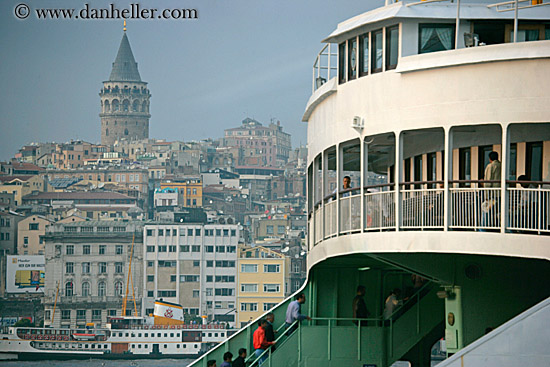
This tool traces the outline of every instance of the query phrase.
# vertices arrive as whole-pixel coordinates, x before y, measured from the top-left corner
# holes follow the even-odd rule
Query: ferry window
[[[95,349],[95,344],[92,344],[91,347],[93,349]]]
[[[426,181],[436,181],[437,179],[437,163],[436,154],[437,153],[433,152],[427,154],[427,174]],[[437,185],[433,184],[430,184],[428,188],[437,188]]]
[[[157,337],[161,337],[161,333],[157,333]]]
[[[423,175],[423,162],[422,155],[419,155],[414,157],[414,181],[422,181]],[[414,187],[416,189],[420,189],[422,185],[418,184],[415,184]]]
[[[123,335],[123,333],[119,333],[119,337],[122,337]]]
[[[167,344],[164,344],[164,349],[167,349]]]
[[[359,76],[363,76],[368,74],[369,58],[369,33],[359,36]]]
[[[132,348],[135,348],[135,344],[132,344]]]
[[[509,174],[509,180],[516,180],[517,174],[517,143],[514,143],[510,144],[510,150],[509,157],[510,155],[509,166],[510,167]]]
[[[148,344],[145,344],[144,347],[146,350],[148,348]]]
[[[543,24],[524,24],[518,26],[517,37],[517,42],[525,42],[530,41],[545,40],[545,28]],[[506,29],[505,42],[513,42],[514,36],[514,29],[512,24],[507,24],[505,28]]]
[[[410,182],[411,180],[411,160],[412,159],[408,158],[404,160],[404,182]]]
[[[178,350],[180,347],[180,345],[178,344],[176,346]]]
[[[383,37],[382,30],[379,30],[372,32],[372,43],[371,68],[371,72],[373,73],[382,71],[383,49]]]
[[[399,26],[390,27],[386,28],[386,70],[395,69],[397,65],[398,61],[399,39]]]
[[[345,70],[345,56],[346,44],[345,42],[341,44],[339,44],[338,53],[338,65],[339,83],[345,83],[346,79]]]
[[[170,333],[170,337],[174,337],[174,333]]]
[[[531,143],[527,143],[526,150],[526,174],[529,180],[534,181],[542,181],[542,168],[543,146],[542,142],[533,142]]]
[[[348,40],[348,80],[352,80],[356,78],[357,74],[357,40],[358,39],[354,38],[350,40]]]
[[[471,151],[469,147],[467,148],[463,148],[459,149],[459,175],[458,180],[471,180]],[[469,187],[471,183],[463,183],[458,186],[463,187]]]
[[[164,333],[164,337],[167,337],[169,335],[166,333]]]
[[[141,347],[141,344],[138,344],[138,349],[141,349],[142,345]]]
[[[128,337],[129,335],[129,333],[125,333],[125,337]]]
[[[455,24],[419,24],[419,54],[440,51],[449,50],[454,48],[455,32]]]
[[[148,337],[149,335],[150,334],[146,333],[145,332],[144,337]]]
[[[142,337],[142,333],[138,333],[138,337]]]

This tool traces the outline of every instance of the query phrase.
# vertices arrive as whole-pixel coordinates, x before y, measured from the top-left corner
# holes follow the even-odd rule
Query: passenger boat
[[[196,358],[234,333],[234,330],[226,329],[224,325],[185,324],[179,320],[178,311],[182,306],[157,300],[153,317],[128,316],[124,317],[111,317],[105,328],[96,328],[89,326],[85,329],[18,327],[6,327],[0,335],[0,359],[34,360],[49,359],[123,359]],[[172,311],[167,318],[164,315],[168,309]]]
[[[293,334],[277,333],[277,350],[265,353],[269,367],[320,366],[428,366],[439,361],[439,366],[543,366],[549,362],[550,316],[550,160],[550,8],[548,0],[510,1],[457,0],[387,1],[378,8],[344,21],[322,41],[326,43],[313,64],[312,91],[302,116],[308,127],[308,280],[302,290],[307,298],[301,310],[313,319],[301,322]],[[204,367],[210,359],[221,361],[225,352],[247,348],[252,355],[252,334],[257,327],[253,322],[191,365]],[[352,303],[359,285],[366,286],[365,302],[370,314],[366,319],[353,314]],[[274,308],[275,328],[282,330],[289,299]],[[393,299],[399,302],[393,312],[389,307]],[[248,362],[257,366],[257,356],[251,356]],[[344,178],[352,184],[343,188]]]

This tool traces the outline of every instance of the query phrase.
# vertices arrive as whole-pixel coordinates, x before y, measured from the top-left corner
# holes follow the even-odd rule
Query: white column
[[[453,137],[452,133],[451,128],[445,126],[444,132],[445,136],[443,157],[444,167],[444,209],[444,231],[448,231],[449,225],[449,219],[451,214],[450,205],[450,190],[449,192],[450,185],[449,181],[452,179],[453,147]]]
[[[502,123],[501,126],[502,130],[501,155],[501,206],[500,212],[501,214],[501,233],[506,233],[506,226],[508,222],[508,198],[506,186],[506,181],[509,176],[510,145],[510,140],[509,123]]]
[[[403,136],[401,131],[396,131],[395,134],[396,138],[395,155],[395,175],[394,173],[395,181],[395,213],[396,227],[396,231],[400,231],[401,219],[402,216],[401,207],[400,183],[403,175],[402,171],[403,153]]]

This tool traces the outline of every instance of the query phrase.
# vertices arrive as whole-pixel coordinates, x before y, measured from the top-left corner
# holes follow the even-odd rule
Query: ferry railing
[[[335,199],[335,194],[333,194],[324,198],[324,202],[325,202],[323,210],[324,210],[324,239],[327,239],[336,235],[337,233],[337,202]]]
[[[379,230],[388,230],[395,229],[396,222],[395,201],[395,191],[391,189],[395,186],[392,184],[386,184],[382,185],[365,186],[364,202],[365,214],[365,223],[363,223],[364,229],[366,231]],[[370,192],[370,190],[383,190],[387,188],[391,191],[376,191]]]
[[[327,43],[321,50],[318,54],[313,65],[312,86],[312,93],[314,92],[334,76],[336,76],[336,60],[331,60],[337,57],[337,53],[331,53],[331,44]]]
[[[443,183],[440,181],[414,181],[412,182],[402,182],[400,185],[405,187],[409,186],[419,186],[418,190],[408,188],[400,190],[401,194],[401,201],[402,211],[400,228],[409,229],[444,229],[444,188],[428,188]]]
[[[340,233],[343,234],[360,231],[362,229],[361,222],[361,200],[360,189],[356,188],[344,190],[340,192]]]
[[[507,231],[523,233],[534,233],[541,234],[550,232],[550,189],[544,187],[550,183],[541,181],[507,181],[507,184],[514,185],[519,184],[526,187],[511,187],[507,188],[508,202],[508,214]]]
[[[502,190],[498,187],[450,187],[449,194],[451,210],[451,215],[449,222],[449,228],[478,230],[482,231],[487,230],[500,230],[500,217],[501,213],[500,204]],[[482,181],[463,180],[459,181],[452,181],[449,183],[468,184],[479,184],[498,183],[501,181]]]

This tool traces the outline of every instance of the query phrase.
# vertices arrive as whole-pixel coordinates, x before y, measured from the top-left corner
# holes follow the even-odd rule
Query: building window
[[[83,245],[83,255],[89,255],[90,253],[90,245]]]
[[[206,278],[206,282],[213,282],[213,276],[211,275],[207,275]]]
[[[147,297],[152,297],[150,298],[154,297],[154,291],[150,290],[151,291],[147,291]]]
[[[273,308],[278,304],[276,303],[264,303],[263,305],[263,309],[264,311],[268,311]]]
[[[235,253],[236,251],[236,246],[227,246],[227,253]]]
[[[65,273],[68,274],[73,274],[74,272],[74,263],[72,262],[67,262],[65,265]]]
[[[147,229],[146,231],[146,235],[149,236],[153,236],[153,232],[152,229]]]
[[[199,298],[200,291],[198,290],[193,290],[192,293],[192,298]]]
[[[158,291],[157,294],[158,297],[176,297],[176,291],[174,290],[161,290],[163,291]]]
[[[99,245],[99,253],[100,255],[104,255],[105,253],[106,246],[104,245]]]
[[[123,290],[123,283],[121,281],[117,281],[116,283],[115,281],[115,296],[122,296]]]
[[[280,292],[280,285],[278,284],[264,284],[264,286],[263,291],[266,293],[276,293]]]
[[[241,292],[258,292],[258,285],[256,284],[241,284]]]
[[[195,231],[195,236],[201,236],[201,230],[200,228],[196,228]]]
[[[180,275],[180,282],[184,283],[185,282],[199,282],[199,275]]]
[[[371,72],[373,73],[382,71],[383,62],[383,37],[382,30],[378,30],[371,33],[372,37],[372,43],[371,68]]]
[[[284,225],[281,225],[277,226],[277,232],[279,235],[284,234],[285,234],[286,228]]]
[[[177,246],[173,245],[170,245],[169,248],[169,252],[176,252],[177,250]]]
[[[39,224],[37,223],[29,223],[29,230],[39,230]]]
[[[223,260],[224,261],[218,260],[220,261],[216,261],[216,267],[227,268],[231,268],[235,267],[235,261],[231,261]]]
[[[225,246],[216,246],[216,252],[219,253],[225,253]]]
[[[200,265],[200,261],[198,260],[194,260],[193,263],[193,267],[199,267]]]
[[[233,296],[234,294],[234,289],[232,288],[216,288],[215,291],[215,295],[218,296]]]
[[[86,282],[85,282],[83,283],[82,284],[82,296],[89,296],[90,294],[90,283]]]
[[[67,245],[66,248],[66,255],[73,255],[74,253],[74,245]]]
[[[116,245],[115,250],[116,250],[116,254],[119,255],[123,254],[123,246],[121,245]]]
[[[257,311],[257,303],[241,303],[241,311],[248,311],[253,312]]]
[[[418,54],[448,50],[449,50],[454,48],[455,34],[454,36],[455,28],[455,24],[419,24],[419,47]]]
[[[123,273],[123,263],[119,262],[116,262],[115,265],[115,273]]]
[[[167,252],[167,246],[158,246],[158,252]]]
[[[147,246],[147,252],[148,252],[150,253],[155,252],[155,247],[153,246]]]
[[[71,318],[71,310],[61,310],[61,319],[64,320],[70,320]]]
[[[65,285],[65,296],[69,297],[73,296],[73,283],[71,282],[67,282]]]
[[[386,28],[386,70],[396,69],[398,61],[399,39],[399,26],[394,26]]]
[[[181,246],[180,247],[180,252],[189,252],[190,250],[190,249],[189,245],[183,245]]]
[[[86,310],[77,310],[77,320],[85,320],[86,318]]]
[[[98,285],[98,296],[105,296],[106,294],[106,286],[105,282],[99,282]]]
[[[105,262],[101,262],[97,265],[99,265],[99,273],[101,274],[105,274],[107,271],[107,263]]]
[[[244,273],[257,273],[258,271],[258,265],[256,264],[241,264],[241,272]]]
[[[272,225],[267,225],[266,228],[266,233],[269,234],[274,234],[274,226]]]
[[[200,246],[198,245],[193,245],[191,249],[192,249],[192,252],[200,252]]]
[[[236,231],[237,230],[233,229],[231,231],[231,236],[234,237],[236,236]]]
[[[225,282],[223,283],[234,282],[235,280],[235,276],[224,275],[218,276],[218,274],[215,278],[216,282]]]
[[[264,273],[279,273],[280,271],[280,265],[278,264],[264,264]]]
[[[89,262],[86,262],[82,263],[82,273],[85,274],[89,274],[90,272],[90,264]]]
[[[154,282],[154,275],[147,275],[147,282]]]
[[[187,235],[189,236],[193,236],[193,229],[189,228],[187,231]]]
[[[28,241],[29,243],[28,238],[29,237],[24,237],[23,239],[23,243],[24,245],[28,245]]]

